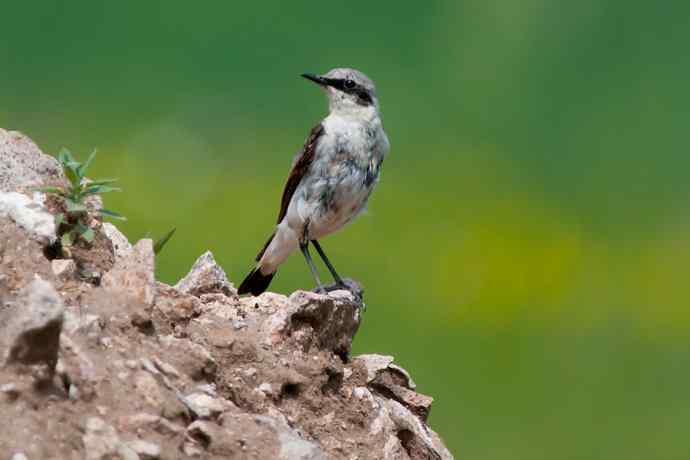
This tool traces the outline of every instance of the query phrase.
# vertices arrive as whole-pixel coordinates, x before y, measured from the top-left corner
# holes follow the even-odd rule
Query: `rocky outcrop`
[[[300,290],[288,296],[271,293],[241,299],[209,251],[201,256],[184,279],[172,287],[154,280],[155,259],[150,239],[131,244],[112,224],[96,227],[108,243],[99,249],[109,252],[111,262],[96,267],[94,276],[85,276],[82,260],[50,259],[47,239],[36,239],[31,230],[7,214],[0,217],[0,427],[0,452],[9,458],[48,459],[175,459],[179,458],[298,459],[451,459],[451,455],[426,422],[432,399],[420,393],[407,372],[389,356],[372,355],[350,356],[352,341],[362,321],[362,302],[345,289],[324,295]],[[60,178],[59,171],[37,165],[52,165],[50,159],[35,156],[35,145],[17,133],[0,132],[13,143],[0,141],[0,171],[6,172],[1,193],[27,192],[23,180],[36,184]],[[44,212],[41,200],[29,193],[24,195],[34,209]],[[25,179],[12,182],[5,178],[14,174]],[[6,145],[31,146],[23,150]]]
[[[0,192],[14,192],[19,191],[24,192],[29,191],[32,187],[64,185],[66,180],[57,161],[53,157],[43,154],[31,139],[16,131],[8,131],[0,128]]]

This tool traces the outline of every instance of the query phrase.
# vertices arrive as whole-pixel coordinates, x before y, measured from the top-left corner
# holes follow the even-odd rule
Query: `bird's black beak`
[[[308,73],[303,73],[301,76],[304,78],[309,80],[321,86],[327,86],[328,84],[327,80],[324,78],[320,76],[314,74]]]

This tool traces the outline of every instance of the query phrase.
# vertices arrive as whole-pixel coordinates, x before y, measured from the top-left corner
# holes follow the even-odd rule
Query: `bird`
[[[372,192],[378,182],[383,161],[390,148],[389,141],[383,127],[376,88],[372,80],[360,71],[350,68],[335,68],[322,75],[304,72],[301,76],[319,86],[327,94],[329,114],[311,130],[302,148],[294,159],[283,191],[275,229],[256,257],[256,264],[239,286],[238,294],[259,295],[267,289],[279,266],[298,248],[302,252],[316,284],[316,292],[326,293],[309,250],[310,243],[314,247],[334,279],[336,288],[349,288],[336,271],[319,242],[322,238],[339,230],[354,220],[365,208]]]

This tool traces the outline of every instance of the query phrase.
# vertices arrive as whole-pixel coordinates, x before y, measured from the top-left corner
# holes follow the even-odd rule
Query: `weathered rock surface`
[[[57,363],[60,335],[64,318],[64,307],[61,299],[51,284],[38,278],[22,289],[11,308],[5,309],[0,313],[0,324],[4,325],[0,333],[0,341],[3,345],[4,355],[2,361],[6,364],[18,363],[27,364],[37,364],[42,363],[48,365],[51,373]]]
[[[17,131],[8,131],[0,128],[0,192],[26,191],[33,187],[65,184],[65,179],[58,162],[53,157],[44,155],[31,139]]]
[[[105,290],[127,298],[146,307],[153,305],[155,290],[155,259],[152,239],[142,239],[127,253],[118,260],[110,271],[104,275],[101,284]]]
[[[132,250],[132,246],[124,235],[119,230],[116,226],[109,222],[104,222],[102,226],[102,233],[111,241],[115,258],[118,260],[124,258]]]
[[[0,453],[27,459],[187,459],[387,459],[449,459],[453,458],[426,422],[433,398],[419,393],[407,372],[393,363],[393,357],[376,355],[350,356],[351,343],[362,321],[362,304],[358,296],[343,290],[321,294],[299,291],[287,296],[271,293],[241,299],[209,252],[200,257],[189,274],[174,287],[155,281],[152,242],[146,239],[132,246],[115,227],[98,229],[111,244],[102,246],[115,263],[101,265],[100,286],[83,276],[83,264],[45,258],[43,245],[10,217],[0,217],[0,427]],[[59,174],[32,165],[52,163],[41,158],[7,163],[0,155],[0,163],[16,172],[36,184],[59,178]]]
[[[193,265],[189,273],[175,285],[176,289],[184,293],[193,295],[198,297],[204,294],[221,293],[227,296],[237,295],[237,291],[229,281],[224,271],[216,262],[211,252],[207,251],[199,257]]]
[[[29,235],[43,243],[48,243],[56,240],[56,229],[53,216],[44,208],[40,202],[34,200],[23,194],[16,192],[0,192],[0,218],[8,218],[27,231]]]

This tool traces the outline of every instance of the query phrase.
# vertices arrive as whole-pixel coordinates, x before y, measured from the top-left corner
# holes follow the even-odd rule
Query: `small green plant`
[[[158,255],[162,250],[166,244],[172,237],[176,231],[176,228],[172,228],[172,229],[154,243],[154,254]]]
[[[42,187],[35,190],[57,196],[62,202],[64,211],[55,215],[55,222],[62,247],[67,249],[80,239],[88,243],[92,242],[94,238],[94,231],[88,224],[88,210],[85,201],[89,196],[121,190],[110,185],[117,179],[103,179],[91,181],[85,179],[86,172],[96,155],[96,151],[92,152],[88,159],[83,163],[76,161],[70,152],[63,148],[59,153],[57,158],[70,184],[67,188],[57,187]],[[98,209],[98,213],[104,216],[122,220],[126,220],[124,216],[106,209]]]

